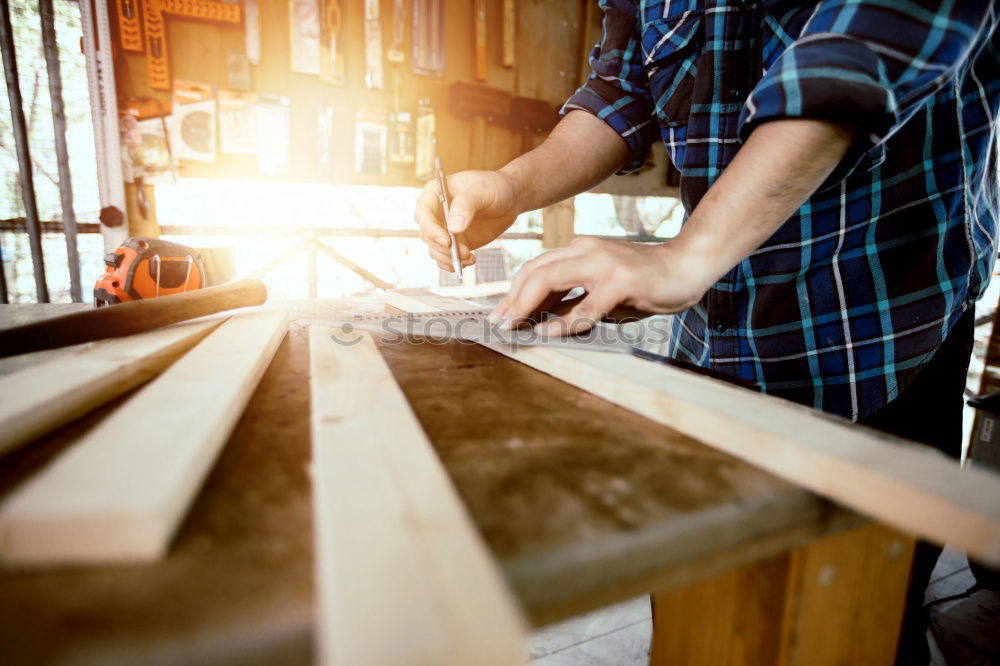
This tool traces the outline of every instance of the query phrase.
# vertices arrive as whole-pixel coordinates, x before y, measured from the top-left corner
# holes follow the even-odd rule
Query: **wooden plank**
[[[73,345],[113,337],[123,337],[231,309],[262,305],[267,299],[267,288],[258,280],[244,279],[229,283],[185,292],[120,303],[112,307],[93,308],[14,327],[0,329],[0,357]]]
[[[449,664],[518,665],[524,662],[524,622],[499,573],[436,455],[370,336],[343,335],[337,328],[311,327],[310,346],[314,496],[317,578],[319,585],[318,647],[321,664],[426,665]]]
[[[893,664],[907,590],[914,540],[881,525],[869,524],[671,591],[653,595],[653,639],[650,666],[681,664],[693,666],[727,666],[731,664],[773,664],[777,666],[832,666],[838,664]]]
[[[227,317],[216,317],[207,320],[177,325],[124,338],[111,339],[77,346],[64,350],[45,350],[31,355],[47,355],[47,360],[0,377],[0,395],[7,396],[0,404],[0,456],[82,415],[156,376],[223,322]]]
[[[784,400],[742,389],[693,373],[631,357],[595,352],[534,347],[511,348],[494,343],[486,346],[541,371],[683,433],[906,532],[940,543],[947,543],[996,566],[1000,566],[1000,474],[973,468],[962,469],[934,450],[849,423]],[[387,291],[387,305],[410,311],[427,311],[468,308],[468,303],[432,295],[422,290]]]
[[[9,564],[52,564],[147,561],[160,557],[285,333],[288,319],[283,311],[268,310],[235,315],[153,381],[141,389],[58,458],[15,491],[0,507],[0,561]]]

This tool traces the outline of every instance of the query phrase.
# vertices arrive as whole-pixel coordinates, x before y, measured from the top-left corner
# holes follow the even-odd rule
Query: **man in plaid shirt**
[[[545,206],[592,187],[614,173],[628,173],[643,166],[653,141],[661,140],[682,176],[681,195],[688,217],[678,237],[658,245],[584,238],[525,264],[494,316],[505,326],[522,320],[552,294],[583,285],[588,295],[563,316],[541,325],[551,334],[579,333],[624,305],[650,313],[674,313],[671,354],[757,384],[761,390],[935,446],[958,458],[960,452],[963,393],[972,341],[973,306],[987,286],[996,256],[998,198],[995,119],[1000,107],[1000,37],[996,35],[997,7],[984,1],[826,0],[821,2],[709,0],[599,0],[604,16],[602,41],[592,50],[590,79],[563,106],[564,117],[543,145],[494,172],[461,172],[448,178],[454,199],[448,224],[458,235],[463,262],[473,263],[472,250],[498,237],[522,211]],[[927,663],[922,595],[939,550],[922,543],[915,559],[910,605],[900,645],[900,663]],[[432,182],[418,201],[416,217],[433,258],[450,271],[448,239]]]

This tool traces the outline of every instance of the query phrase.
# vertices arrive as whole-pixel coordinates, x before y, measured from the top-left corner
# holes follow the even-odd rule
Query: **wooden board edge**
[[[994,566],[1000,566],[1000,475],[979,469],[964,469],[926,446],[912,444],[820,413],[782,399],[734,387],[690,372],[629,357],[609,359],[601,353],[538,347],[514,349],[506,345],[485,344],[489,348],[752,464],[893,526],[935,542],[951,544]],[[418,312],[464,310],[469,304],[416,289],[387,291],[386,303],[405,311]],[[844,484],[845,475],[852,475],[864,484]],[[820,440],[834,448],[824,452]]]
[[[526,623],[510,590],[380,353],[368,333],[345,334],[338,329],[310,326],[311,420],[319,618],[317,636],[321,664],[472,664],[518,666],[526,660]],[[337,344],[332,339],[349,335],[354,344]],[[379,408],[382,412],[372,419],[366,410]],[[351,553],[364,542],[364,551]]]
[[[143,563],[163,557],[172,537],[287,331],[287,313],[279,310],[262,310],[235,314],[205,337],[192,350],[142,389],[50,463],[30,477],[0,504],[0,561],[4,566],[19,567]],[[245,339],[239,325],[248,326],[260,318],[263,343],[253,364],[244,375],[226,378],[240,383],[225,413],[201,425],[206,440],[196,444],[188,459],[178,461],[169,442],[160,450],[173,457],[171,470],[161,466],[151,471],[142,488],[150,492],[142,497],[126,497],[119,487],[136,487],[132,468],[124,471],[105,458],[116,448],[103,443],[126,441],[152,420],[147,403],[166,404],[178,397],[166,386],[179,374],[192,374],[205,364],[198,354],[212,344],[229,345],[226,336]],[[77,496],[65,489],[69,481],[91,488],[110,488],[121,503],[102,514],[79,506]],[[131,422],[136,428],[122,426]]]
[[[0,377],[0,395],[18,395],[17,399],[0,406],[0,456],[10,452],[104,404],[156,376],[225,321],[227,316],[211,320],[186,323],[122,338],[113,338],[50,358],[43,363]],[[41,385],[45,391],[35,391]]]

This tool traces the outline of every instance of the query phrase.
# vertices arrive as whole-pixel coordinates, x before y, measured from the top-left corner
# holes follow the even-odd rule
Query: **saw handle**
[[[43,320],[0,331],[0,357],[67,346],[112,337],[122,337],[226,310],[263,304],[267,298],[267,288],[258,280],[247,279],[194,291],[122,303]]]

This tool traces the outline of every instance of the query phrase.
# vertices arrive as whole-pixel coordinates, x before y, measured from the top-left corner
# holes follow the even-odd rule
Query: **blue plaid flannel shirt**
[[[652,143],[660,138],[681,175],[681,199],[691,212],[757,124],[773,119],[807,117],[843,120],[857,128],[857,139],[834,174],[768,241],[720,279],[697,305],[674,318],[671,345],[673,356],[760,384],[763,391],[857,420],[893,400],[937,349],[960,316],[984,293],[996,258],[998,199],[995,120],[1000,102],[1000,45],[996,31],[997,6],[982,1],[832,0],[816,2],[709,0],[600,0],[604,16],[602,40],[591,52],[592,76],[562,107],[589,111],[608,123],[627,143],[631,152],[622,174],[643,166]]]

